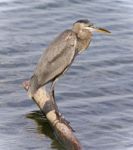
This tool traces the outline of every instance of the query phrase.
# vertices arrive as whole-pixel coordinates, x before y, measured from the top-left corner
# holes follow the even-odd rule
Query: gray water
[[[71,68],[59,81],[56,86],[56,97],[59,108],[63,114],[71,123],[72,127],[76,130],[75,134],[80,141],[84,150],[133,150],[133,35],[133,0],[81,0],[66,0],[64,1],[58,0],[0,0],[0,150],[63,150],[54,137],[49,125],[39,112],[37,107],[33,101],[30,101],[21,85],[24,80],[29,79],[43,50],[47,47],[51,40],[55,38],[59,33],[68,28],[71,28],[72,24],[79,19],[85,18],[88,19],[99,27],[105,27],[113,33],[110,36],[98,34],[94,34],[90,47],[81,55],[76,58]]]

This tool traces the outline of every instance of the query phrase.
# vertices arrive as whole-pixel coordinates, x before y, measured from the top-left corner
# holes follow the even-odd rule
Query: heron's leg
[[[58,107],[55,100],[55,95],[54,90],[55,84],[58,79],[57,77],[52,83],[51,88],[51,90],[52,100],[56,110],[55,109],[57,116],[59,116],[61,122],[65,123],[72,131],[74,131],[70,125],[69,126],[70,122],[65,119],[59,111]]]
[[[58,79],[57,77],[52,83],[51,88],[52,99],[53,103],[55,106],[57,113],[59,113],[58,107],[55,100],[55,94],[54,90],[55,84]]]

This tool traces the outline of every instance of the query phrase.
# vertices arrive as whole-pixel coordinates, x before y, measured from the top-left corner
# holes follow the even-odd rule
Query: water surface
[[[112,36],[106,36],[98,34],[94,34],[93,40],[88,50],[78,57],[74,62],[71,68],[59,81],[56,86],[56,96],[59,107],[64,116],[70,121],[72,126],[76,130],[75,134],[83,146],[83,150],[132,150],[133,148],[133,73],[133,0],[100,0],[102,1],[94,0],[69,0],[65,1],[57,0],[1,0],[0,3],[0,138],[0,149],[15,150],[62,150],[62,148],[56,141],[51,130],[46,121],[38,112],[38,108],[33,102],[29,100],[21,85],[24,80],[30,78],[37,62],[43,50],[47,47],[51,40],[64,30],[71,27],[74,22],[79,19],[86,18],[90,20],[98,26],[105,27],[112,32]]]

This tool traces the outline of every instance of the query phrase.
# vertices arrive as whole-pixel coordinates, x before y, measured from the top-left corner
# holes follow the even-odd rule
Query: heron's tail
[[[35,93],[38,89],[39,88],[38,83],[37,76],[35,75],[33,75],[30,80],[30,86],[28,90],[28,94],[31,99]]]

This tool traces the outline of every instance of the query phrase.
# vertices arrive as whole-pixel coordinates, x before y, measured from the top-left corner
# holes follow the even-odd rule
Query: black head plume
[[[89,26],[93,26],[93,24],[87,19],[82,19],[75,22],[76,23],[83,23],[88,25]]]

